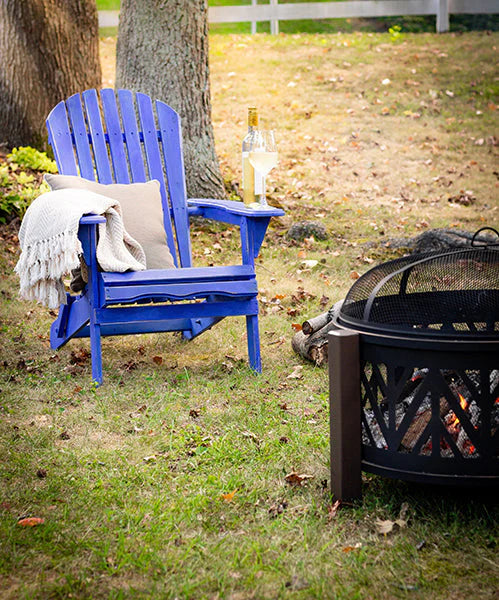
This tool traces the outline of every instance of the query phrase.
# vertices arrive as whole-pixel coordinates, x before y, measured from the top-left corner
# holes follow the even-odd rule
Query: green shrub
[[[5,162],[0,163],[0,223],[4,223],[16,217],[22,217],[30,204],[39,194],[50,190],[48,186],[42,179],[44,172],[57,173],[56,163],[48,157],[45,152],[41,152],[31,147],[14,148],[7,156]]]
[[[10,164],[37,171],[40,171],[52,173],[57,173],[57,167],[55,162],[49,158],[45,152],[38,151],[35,148],[29,147],[24,147],[14,148],[11,153],[7,155],[7,160]]]

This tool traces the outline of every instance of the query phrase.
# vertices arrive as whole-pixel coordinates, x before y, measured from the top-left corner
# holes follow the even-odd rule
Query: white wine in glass
[[[278,157],[277,148],[275,140],[275,135],[273,130],[255,130],[254,136],[249,153],[249,160],[254,169],[264,177],[278,164]],[[266,206],[265,185],[260,200],[260,204]]]

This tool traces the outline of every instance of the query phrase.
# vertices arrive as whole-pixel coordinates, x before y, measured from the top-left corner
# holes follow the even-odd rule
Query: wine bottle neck
[[[252,131],[258,127],[258,116],[257,109],[252,107],[248,109],[248,132]]]

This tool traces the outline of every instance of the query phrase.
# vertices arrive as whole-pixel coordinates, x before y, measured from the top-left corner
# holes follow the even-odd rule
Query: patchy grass
[[[247,369],[243,319],[227,320],[189,344],[170,334],[104,340],[105,386],[96,390],[90,383],[88,341],[76,340],[55,354],[48,346],[50,310],[19,301],[12,269],[18,255],[14,229],[2,228],[0,276],[2,346],[0,352],[0,597],[5,598],[86,598],[369,599],[497,599],[497,506],[491,493],[435,489],[364,475],[364,503],[342,509],[330,519],[327,375],[325,370],[304,363],[301,380],[287,377],[301,361],[291,352],[292,323],[303,321],[345,295],[352,275],[391,255],[381,242],[440,226],[470,229],[497,224],[496,70],[498,35],[406,35],[393,43],[388,35],[351,35],[249,36],[212,36],[211,41],[213,116],[219,157],[228,182],[240,181],[239,145],[245,131],[246,106],[256,104],[264,124],[278,129],[281,164],[269,175],[270,199],[286,209],[286,217],[273,224],[258,265],[263,310],[261,329],[264,374],[257,378]],[[230,228],[196,226],[194,232],[195,264],[235,260],[238,234]],[[285,235],[291,223],[305,219],[321,220],[330,234],[327,241],[290,242]],[[385,537],[376,533],[375,519],[396,519],[404,502],[409,503],[409,526]],[[105,84],[113,84],[113,39],[102,42]],[[448,202],[462,190],[472,190],[475,201],[470,207]],[[302,487],[290,487],[284,476],[293,471],[311,476]],[[44,525],[25,529],[16,524],[21,516],[43,517]],[[304,258],[320,260],[315,270],[303,268]]]

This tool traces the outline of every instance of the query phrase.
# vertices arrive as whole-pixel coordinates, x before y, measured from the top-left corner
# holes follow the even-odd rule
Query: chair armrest
[[[235,225],[240,227],[243,264],[254,265],[254,260],[258,255],[262,243],[271,217],[285,215],[284,211],[271,206],[254,208],[247,206],[241,202],[207,199],[187,199],[189,215],[196,215],[217,221]]]
[[[215,199],[196,199],[187,199],[189,214],[202,216],[206,218],[229,223],[238,224],[241,217],[252,218],[252,219],[261,217],[266,218],[281,216],[285,214],[283,210],[271,206],[254,208],[248,206],[241,202]]]
[[[88,214],[80,218],[79,224],[82,225],[96,225],[101,223],[105,223],[106,221],[105,217],[104,217],[100,215]]]

